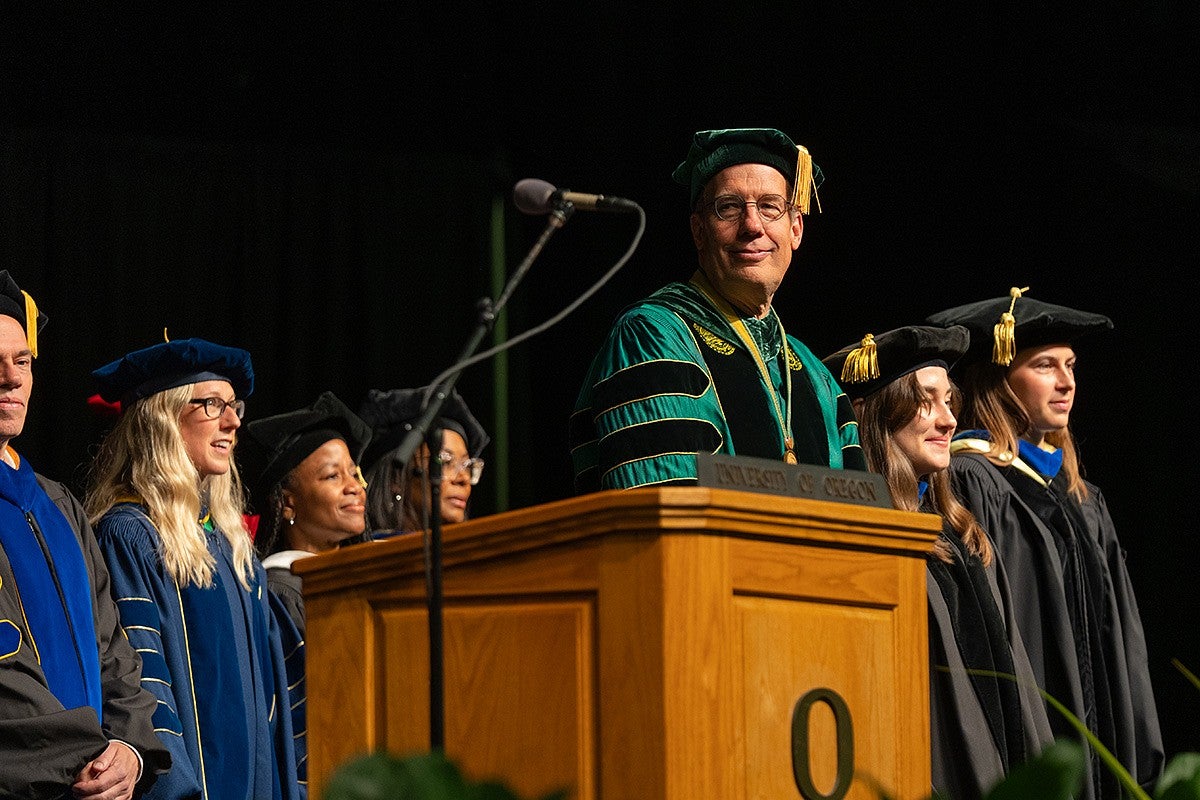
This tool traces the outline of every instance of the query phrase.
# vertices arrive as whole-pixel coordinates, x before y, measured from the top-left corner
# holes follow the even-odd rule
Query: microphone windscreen
[[[513,197],[516,207],[523,213],[533,215],[546,214],[551,211],[550,198],[556,190],[554,186],[548,182],[540,179],[528,178],[520,181],[514,186]]]

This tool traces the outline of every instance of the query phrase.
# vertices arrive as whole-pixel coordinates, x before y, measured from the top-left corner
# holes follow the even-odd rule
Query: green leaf
[[[437,750],[402,757],[380,752],[348,762],[335,771],[324,794],[324,800],[523,800],[507,786],[495,781],[473,782],[466,780],[457,766]],[[566,800],[569,793],[562,791],[547,795],[541,800]]]
[[[1171,663],[1198,689],[1200,689],[1200,679],[1183,665],[1181,661],[1175,658],[1172,658]]]
[[[1079,743],[1063,738],[1052,743],[1034,758],[1017,767],[987,793],[985,800],[1069,800],[1074,797],[1081,787],[1085,771],[1084,748]]]
[[[1145,791],[1134,779],[1128,771],[1087,726],[1062,703],[1042,688],[1036,687],[1038,691],[1050,706],[1061,714],[1079,733],[1093,749],[1104,765],[1117,779],[1127,795],[1135,800],[1152,800]],[[1016,676],[1010,674],[983,670],[965,670],[970,674],[986,675],[1020,682]]]
[[[1155,800],[1200,800],[1200,753],[1188,752],[1173,757],[1167,765],[1155,789]]]

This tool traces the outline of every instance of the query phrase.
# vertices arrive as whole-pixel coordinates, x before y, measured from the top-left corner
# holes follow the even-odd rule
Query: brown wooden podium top
[[[444,528],[442,538],[443,564],[447,569],[461,563],[505,556],[597,537],[635,535],[704,534],[814,544],[826,544],[922,557],[930,551],[942,524],[938,516],[865,506],[703,487],[648,488],[604,491],[474,519]],[[306,598],[331,590],[346,590],[348,582],[358,585],[394,580],[401,574],[422,569],[423,536],[411,534],[346,548],[294,562],[293,570],[303,578]]]

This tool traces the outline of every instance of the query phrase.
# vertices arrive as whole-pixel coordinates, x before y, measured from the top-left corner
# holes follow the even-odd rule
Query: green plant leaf
[[[1051,743],[1037,756],[1014,769],[987,793],[985,800],[1069,800],[1075,796],[1081,786],[1085,771],[1084,748],[1078,743],[1065,738]]]
[[[466,800],[467,787],[458,769],[439,752],[430,752],[404,757],[400,757],[386,753],[376,753],[347,762],[334,773],[325,792],[325,800],[398,800],[402,798],[416,800]]]
[[[1079,733],[1094,750],[1100,759],[1108,769],[1118,780],[1128,795],[1136,800],[1152,800],[1149,796],[1134,779],[1128,771],[1087,726],[1062,703],[1042,688],[1031,683],[1051,707],[1058,711]],[[1015,675],[985,670],[965,670],[969,674],[975,674],[1007,679],[1017,683],[1021,682]]]
[[[1182,662],[1175,658],[1172,658],[1171,663],[1198,689],[1200,689],[1200,679],[1183,665]]]
[[[440,751],[431,751],[402,757],[382,752],[362,757],[346,763],[334,772],[322,800],[523,800],[503,783],[495,781],[471,782],[465,779],[459,768]],[[565,790],[547,795],[541,800],[566,800],[568,794]]]
[[[1188,752],[1174,756],[1168,763],[1155,789],[1155,800],[1200,800],[1200,753]]]

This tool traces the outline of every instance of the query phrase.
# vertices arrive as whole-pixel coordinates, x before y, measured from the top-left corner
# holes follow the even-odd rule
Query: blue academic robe
[[[249,592],[236,578],[230,546],[219,530],[206,530],[207,546],[216,563],[211,587],[181,586],[166,573],[158,557],[160,538],[142,506],[125,502],[109,510],[97,524],[97,535],[112,577],[113,591],[125,631],[144,661],[142,684],[157,696],[159,705],[154,717],[155,731],[171,751],[174,767],[155,784],[148,798],[209,798],[213,800],[296,800],[306,794],[297,778],[285,665],[279,631],[270,608],[265,573],[257,560]]]

